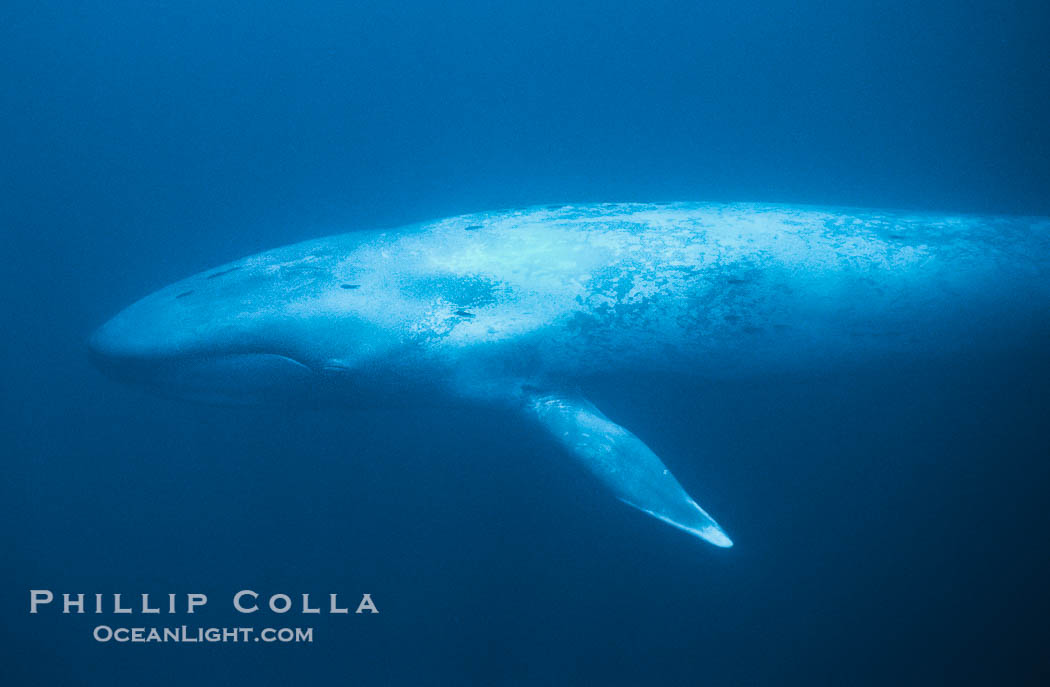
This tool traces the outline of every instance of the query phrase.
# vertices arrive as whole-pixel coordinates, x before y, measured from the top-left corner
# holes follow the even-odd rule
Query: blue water
[[[738,543],[718,551],[613,501],[521,421],[486,408],[340,409],[217,408],[163,400],[108,381],[89,365],[83,342],[91,329],[136,298],[181,277],[250,253],[313,236],[501,207],[565,201],[748,200],[1050,216],[1050,88],[1044,3],[945,2],[435,3],[100,3],[8,2],[0,11],[0,225],[4,247],[0,507],[0,684],[708,685],[1035,684],[1050,679],[1047,614],[1050,369],[1046,340],[1025,341],[1003,357],[947,356],[942,360],[747,382],[639,381],[628,388],[603,390],[599,405],[646,440]],[[97,623],[314,626],[313,644],[98,644],[90,636]],[[208,593],[209,605],[196,616],[29,615],[29,591],[36,588],[75,593]],[[237,615],[228,600],[243,587],[268,594],[374,595],[378,616]]]

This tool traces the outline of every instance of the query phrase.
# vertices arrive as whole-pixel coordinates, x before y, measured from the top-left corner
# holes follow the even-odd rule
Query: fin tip
[[[706,528],[700,532],[701,538],[714,545],[721,548],[730,548],[734,545],[732,541],[721,529],[715,528]]]

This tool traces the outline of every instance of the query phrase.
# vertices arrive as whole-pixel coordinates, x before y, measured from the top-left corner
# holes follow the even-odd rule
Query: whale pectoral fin
[[[576,395],[535,391],[526,393],[526,407],[529,413],[583,465],[622,501],[663,521],[720,547],[730,547],[733,543],[720,527],[685,491],[668,469],[649,447],[628,430],[610,420],[587,400]]]

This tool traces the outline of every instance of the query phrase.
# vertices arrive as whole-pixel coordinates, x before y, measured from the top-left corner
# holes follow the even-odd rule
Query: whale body
[[[586,400],[587,380],[653,371],[696,378],[756,375],[905,356],[935,356],[952,351],[1044,341],[1050,321],[1050,219],[943,215],[755,204],[629,204],[553,206],[467,215],[386,231],[362,231],[312,240],[245,258],[170,285],[133,304],[96,331],[89,343],[97,363],[112,375],[172,396],[210,402],[251,402],[333,391],[354,402],[413,403],[415,398],[434,393],[469,402],[506,404],[532,419],[622,501],[718,546],[732,546],[731,540],[642,441]]]

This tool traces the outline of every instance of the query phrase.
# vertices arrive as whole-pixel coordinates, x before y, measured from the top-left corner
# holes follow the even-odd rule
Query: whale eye
[[[343,289],[348,290],[350,290],[359,289],[361,285],[344,283],[339,286]]]
[[[181,299],[190,295],[194,293],[194,290],[190,290],[181,293],[175,296],[176,299]]]
[[[467,231],[474,231],[478,230],[482,228],[482,225],[478,224],[473,224],[466,226],[464,229]]]

